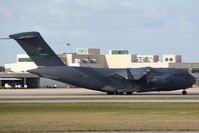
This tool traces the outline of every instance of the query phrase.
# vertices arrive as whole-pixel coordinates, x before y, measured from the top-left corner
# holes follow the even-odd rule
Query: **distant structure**
[[[73,66],[80,67],[78,66],[87,67],[109,68],[133,68],[144,67],[165,68],[177,68],[184,69],[190,72],[197,80],[196,85],[198,85],[199,83],[199,63],[188,63],[182,62],[182,56],[180,55],[162,55],[161,59],[158,55],[144,55],[132,54],[127,50],[110,50],[108,54],[100,54],[100,49],[92,48],[78,48],[77,50],[76,48],[76,53],[68,53],[58,54],[58,55],[65,64],[69,66]],[[30,59],[28,55],[24,54],[18,54],[17,57],[17,62],[15,63],[9,64],[5,64],[5,71],[7,72],[24,73],[28,70],[32,69],[37,68],[37,67],[34,62]]]

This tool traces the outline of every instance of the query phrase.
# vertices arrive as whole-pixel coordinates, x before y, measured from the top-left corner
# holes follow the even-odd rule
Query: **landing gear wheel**
[[[183,95],[187,95],[187,91],[183,90],[185,91],[182,91],[182,93]]]
[[[114,92],[107,92],[107,95],[114,95]]]
[[[126,95],[132,95],[132,92],[127,92]]]
[[[124,95],[124,93],[122,92],[116,92],[116,95]]]

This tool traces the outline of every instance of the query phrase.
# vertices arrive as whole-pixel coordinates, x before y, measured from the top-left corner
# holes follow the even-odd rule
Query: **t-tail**
[[[19,44],[26,52],[29,56],[35,63],[38,66],[64,66],[64,64],[61,60],[55,53],[48,45],[44,40],[40,34],[39,32],[22,32],[24,33],[19,33],[10,35],[9,37],[12,39],[16,40]]]

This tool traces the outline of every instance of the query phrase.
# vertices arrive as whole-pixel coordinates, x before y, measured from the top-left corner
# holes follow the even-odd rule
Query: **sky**
[[[0,37],[8,37],[8,35],[20,32],[33,31],[38,31],[52,48],[57,53],[74,53],[77,48],[100,48],[102,54],[107,54],[110,49],[126,49],[130,50],[131,54],[153,54],[157,55],[172,54],[178,54],[183,56],[183,62],[199,62],[199,0],[0,0]],[[21,47],[13,40],[0,40],[0,65],[2,65],[16,62],[16,54],[21,54],[25,53]],[[69,46],[65,45],[68,43],[72,44]]]

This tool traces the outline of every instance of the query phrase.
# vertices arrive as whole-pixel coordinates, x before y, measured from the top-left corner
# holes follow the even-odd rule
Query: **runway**
[[[102,92],[96,91],[80,88],[72,88],[68,89],[64,88],[60,89],[46,89],[42,88],[44,89],[0,89],[0,98],[43,98],[50,97],[55,98],[74,97],[182,97],[181,90],[176,91],[160,92],[151,92],[139,93],[131,95],[132,96],[126,95],[106,95],[106,93]],[[188,94],[186,97],[198,97],[199,95],[199,88],[192,88],[187,90]]]
[[[142,102],[145,103],[180,103],[191,102],[198,103],[199,101],[199,100],[182,99],[178,100],[173,99],[161,100],[163,99],[159,100],[161,99],[154,100],[149,99],[145,100],[0,100],[0,103],[105,103],[109,102],[114,103],[129,103],[127,102],[134,103]]]

